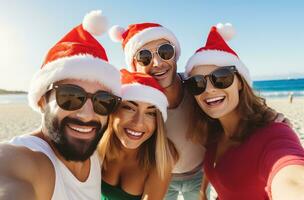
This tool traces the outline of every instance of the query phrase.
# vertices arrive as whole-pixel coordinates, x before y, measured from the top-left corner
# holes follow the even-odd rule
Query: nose
[[[155,67],[161,67],[163,63],[163,61],[160,57],[156,52],[153,53],[152,66]]]
[[[134,114],[134,115],[132,119],[132,121],[135,127],[138,128],[142,128],[144,124],[144,114],[138,111]]]
[[[209,77],[206,77],[207,79],[206,85],[205,92],[211,92],[215,90],[215,88],[211,82]]]
[[[76,116],[81,120],[84,122],[90,121],[94,119],[95,113],[93,108],[93,104],[91,100],[92,99],[87,99],[87,100],[83,106],[82,107],[82,108],[77,111]]]

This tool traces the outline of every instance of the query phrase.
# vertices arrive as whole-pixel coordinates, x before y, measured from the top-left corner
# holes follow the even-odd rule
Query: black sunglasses
[[[88,93],[82,88],[76,85],[68,84],[59,84],[61,85],[52,84],[49,88],[48,92],[52,90],[56,90],[56,101],[59,107],[63,109],[68,111],[72,111],[80,109],[86,102],[89,97],[92,100],[94,112],[100,115],[108,115],[113,112],[122,99],[106,91],[97,91],[96,93],[92,94],[93,93]]]
[[[173,58],[175,54],[175,47],[169,43],[166,43],[161,45],[157,48],[156,52],[161,59],[168,61],[169,60]],[[149,66],[153,58],[153,55],[155,52],[153,52],[147,49],[141,49],[143,50],[138,51],[135,56],[136,62],[143,66]]]
[[[223,89],[227,88],[231,86],[234,80],[234,75],[237,71],[236,67],[234,66],[225,66],[215,70],[209,74],[207,75],[196,75],[189,78],[183,81],[183,82],[188,90],[192,95],[198,95],[205,91],[207,84],[207,79],[208,77],[212,85],[216,88]]]

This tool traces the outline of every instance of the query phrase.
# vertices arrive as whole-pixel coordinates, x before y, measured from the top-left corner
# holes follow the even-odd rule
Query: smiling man
[[[0,199],[54,199],[58,200],[89,199],[99,199],[101,195],[100,187],[101,183],[101,170],[98,156],[94,152],[108,124],[108,116],[116,107],[120,100],[120,74],[118,69],[108,63],[105,50],[92,35],[99,35],[105,30],[106,19],[101,15],[101,11],[93,11],[86,15],[82,24],[76,27],[66,35],[54,46],[49,51],[40,70],[34,76],[30,87],[28,97],[30,105],[33,109],[41,113],[42,117],[41,129],[29,134],[13,138],[9,143],[0,144],[0,183],[1,187]]]
[[[182,84],[182,74],[177,74],[177,62],[181,53],[181,49],[178,41],[174,34],[167,28],[155,23],[141,23],[129,25],[127,29],[117,26],[112,27],[109,32],[111,39],[122,43],[123,48],[125,55],[125,60],[128,66],[134,71],[146,73],[154,77],[163,88],[169,103],[168,116],[166,123],[167,136],[171,139],[179,153],[179,159],[174,168],[172,174],[172,180],[167,191],[166,200],[176,200],[181,192],[185,200],[198,200],[202,178],[202,164],[204,159],[205,149],[198,140],[194,141],[197,136],[204,135],[195,123],[197,120],[193,114],[194,106],[193,97],[184,88]]]

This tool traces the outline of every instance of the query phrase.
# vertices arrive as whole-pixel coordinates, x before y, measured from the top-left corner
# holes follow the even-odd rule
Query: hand
[[[200,191],[199,198],[198,200],[208,200],[206,193],[202,191]]]

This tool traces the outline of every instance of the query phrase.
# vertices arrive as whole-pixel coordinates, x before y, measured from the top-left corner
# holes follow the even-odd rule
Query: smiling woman
[[[167,118],[167,109],[168,103],[165,95],[162,89],[154,78],[146,74],[138,73],[131,73],[122,69],[122,81],[123,85],[122,90],[122,102],[116,111],[110,118],[108,130],[105,133],[99,146],[99,150],[100,156],[103,161],[102,194],[102,200],[118,200],[120,199],[133,200],[141,199],[145,197],[149,197],[149,199],[163,199],[167,189],[171,175],[171,169],[178,156],[173,144],[165,135],[164,123]]]

